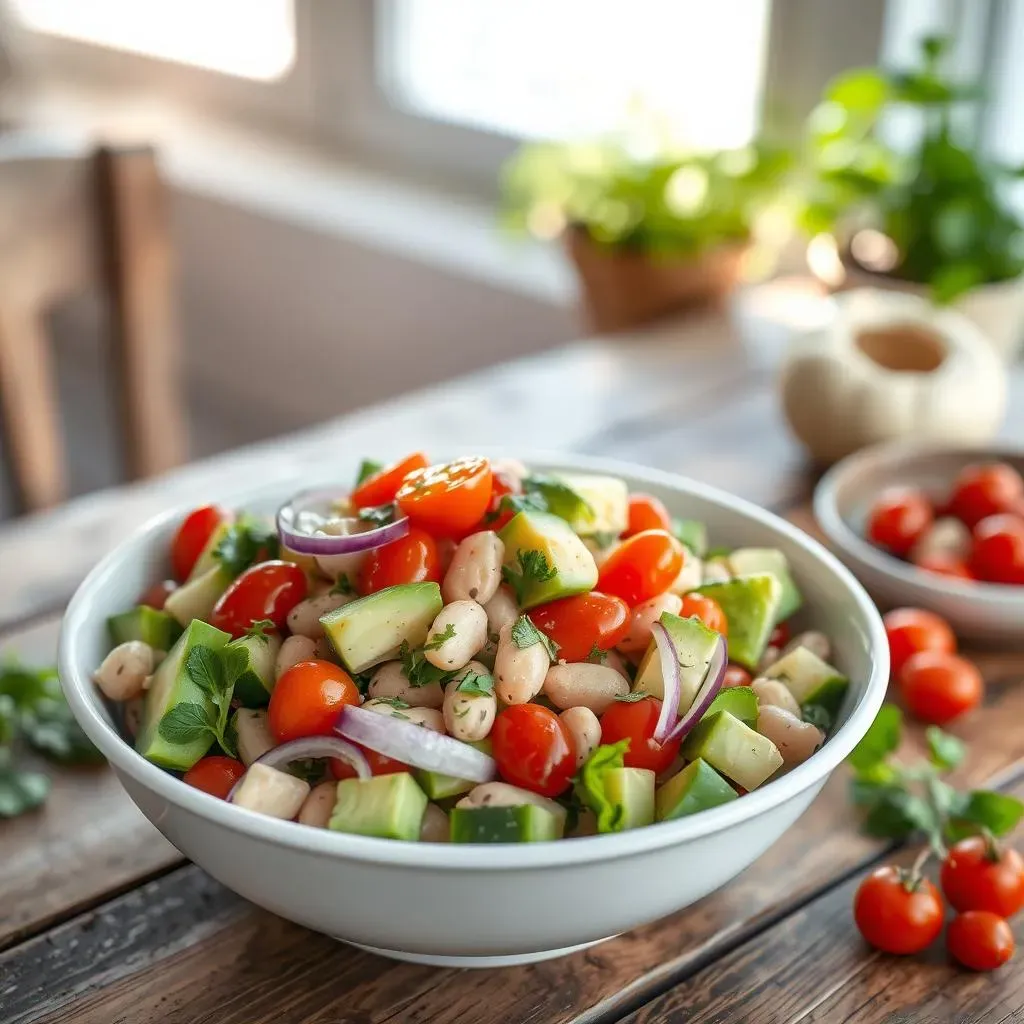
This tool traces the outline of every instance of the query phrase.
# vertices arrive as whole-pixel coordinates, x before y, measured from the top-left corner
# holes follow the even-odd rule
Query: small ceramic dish
[[[982,642],[1024,647],[1024,588],[959,580],[922,570],[890,555],[868,542],[863,534],[869,507],[885,488],[900,486],[918,486],[938,501],[944,500],[958,471],[972,462],[1004,461],[1024,473],[1024,448],[995,443],[980,447],[935,447],[902,442],[872,446],[844,459],[827,472],[814,491],[814,513],[829,543],[883,607],[911,606],[929,609],[946,618],[961,637]]]

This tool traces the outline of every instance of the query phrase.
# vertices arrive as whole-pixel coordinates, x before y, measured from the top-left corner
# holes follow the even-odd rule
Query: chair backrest
[[[83,154],[41,154],[9,142],[0,148],[0,398],[5,444],[22,506],[31,510],[56,504],[65,498],[67,476],[51,348],[44,329],[46,312],[56,301],[90,288],[100,288],[108,307],[110,365],[114,374],[125,476],[134,480],[178,465],[185,457],[184,411],[179,368],[180,349],[175,313],[169,198],[153,149],[101,147]]]

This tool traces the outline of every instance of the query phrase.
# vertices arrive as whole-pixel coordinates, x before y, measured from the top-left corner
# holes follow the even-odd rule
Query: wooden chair
[[[186,448],[179,368],[179,344],[173,297],[173,271],[169,224],[169,199],[153,150],[101,147],[87,153],[43,155],[7,141],[0,149],[0,400],[4,445],[22,506],[29,511],[51,506],[66,498],[66,469],[59,404],[52,369],[53,352],[44,327],[47,310],[57,301],[95,286],[101,290],[108,310],[110,364],[116,377],[121,453],[127,478],[137,480],[182,463]]]

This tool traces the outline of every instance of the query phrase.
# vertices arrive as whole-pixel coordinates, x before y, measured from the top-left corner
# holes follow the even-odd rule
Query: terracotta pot
[[[720,247],[692,260],[651,257],[640,251],[608,248],[595,245],[583,229],[572,229],[567,234],[566,245],[580,278],[584,316],[590,329],[605,333],[636,327],[675,312],[694,307],[721,304],[736,285],[740,275],[741,260],[747,248],[746,244]]]

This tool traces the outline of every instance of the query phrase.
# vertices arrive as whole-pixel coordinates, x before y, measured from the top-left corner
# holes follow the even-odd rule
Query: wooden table
[[[797,825],[736,881],[687,910],[566,959],[490,972],[444,970],[392,963],[307,931],[245,903],[182,858],[135,809],[107,769],[60,772],[44,810],[0,825],[0,1021],[256,1024],[423,1022],[566,1024],[570,1022],[876,1022],[1024,1021],[1024,956],[993,976],[973,976],[949,966],[940,950],[907,962],[871,953],[858,939],[850,915],[851,894],[865,873],[884,859],[914,855],[859,836],[846,799],[846,774],[840,770]],[[448,450],[497,443],[615,456],[695,476],[768,506],[813,529],[806,505],[813,479],[777,412],[772,380],[784,320],[811,314],[794,296],[778,290],[748,295],[730,326],[722,319],[695,319],[635,338],[581,343],[538,358],[513,363],[352,416],[314,431],[193,466],[150,484],[105,492],[0,531],[0,649],[52,660],[61,610],[85,571],[134,526],[171,502],[199,503],[255,480],[327,461],[396,454],[411,446]],[[999,786],[1024,796],[1024,654],[975,652],[988,684],[986,703],[954,728],[971,745],[958,782]],[[1018,376],[1007,436],[1024,437],[1024,382]],[[920,750],[920,735],[913,731],[906,746]]]

